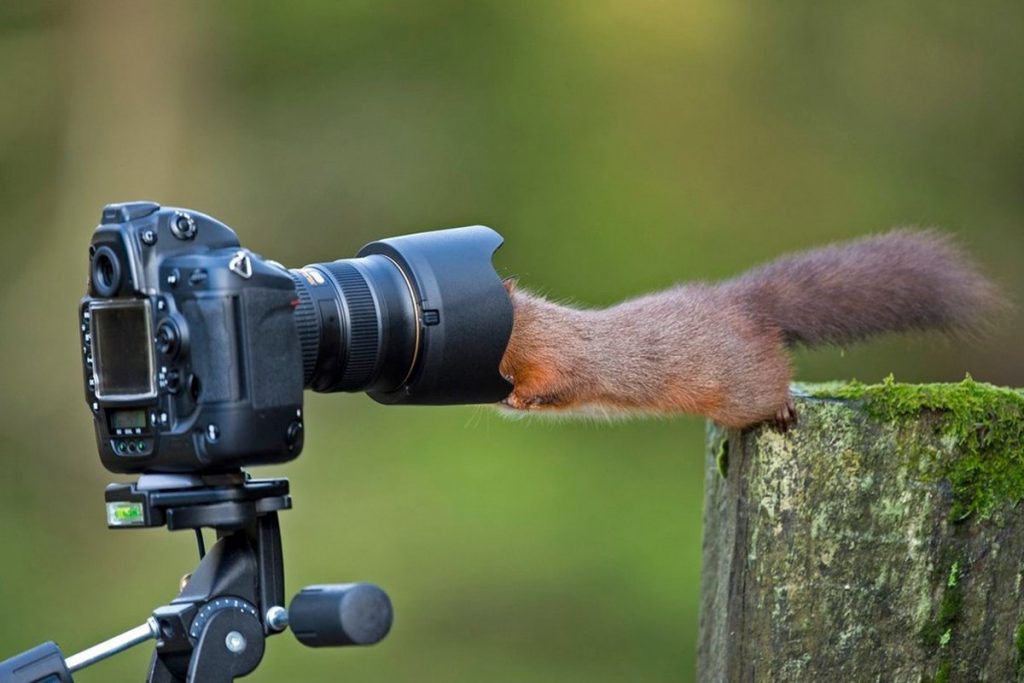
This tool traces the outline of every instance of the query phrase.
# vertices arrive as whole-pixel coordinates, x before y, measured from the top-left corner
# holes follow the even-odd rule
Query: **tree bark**
[[[811,395],[798,396],[799,426],[783,434],[764,426],[738,433],[709,426],[705,497],[702,584],[698,671],[700,681],[1022,681],[1024,520],[1017,481],[1024,469],[1022,394],[967,381],[956,385],[878,385],[874,387],[806,387]],[[929,398],[901,403],[906,395]]]

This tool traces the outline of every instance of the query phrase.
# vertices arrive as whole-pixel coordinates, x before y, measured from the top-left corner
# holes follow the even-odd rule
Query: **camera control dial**
[[[159,323],[156,333],[156,341],[158,350],[163,354],[167,356],[172,357],[176,355],[180,347],[180,343],[181,339],[178,327],[171,318],[166,318]]]

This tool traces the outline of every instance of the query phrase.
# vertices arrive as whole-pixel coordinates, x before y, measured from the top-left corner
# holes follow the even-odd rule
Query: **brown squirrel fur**
[[[946,234],[928,230],[897,229],[888,233],[790,255],[718,284],[686,284],[601,309],[582,310],[554,303],[507,283],[514,310],[513,330],[500,369],[514,387],[503,406],[519,411],[553,411],[613,414],[622,412],[691,413],[706,416],[727,427],[740,428],[773,418],[783,430],[797,419],[788,393],[792,373],[788,348],[797,345],[847,344],[882,333],[924,330],[974,333],[1001,301],[999,293]]]

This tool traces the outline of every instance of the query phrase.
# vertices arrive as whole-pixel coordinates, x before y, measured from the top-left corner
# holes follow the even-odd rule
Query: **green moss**
[[[947,582],[947,588],[953,588],[957,587],[960,575],[960,562],[955,560],[951,566],[949,576]]]
[[[956,627],[959,621],[963,604],[963,593],[964,563],[958,558],[951,562],[938,612],[935,617],[925,625],[921,632],[922,643],[926,651],[940,653],[939,666],[932,681],[948,681],[951,673],[951,654],[948,648],[954,636]]]
[[[727,478],[729,463],[729,450],[730,446],[729,433],[726,429],[710,421],[709,422],[707,438],[709,444],[711,444],[711,452],[715,454],[717,469],[720,475],[723,479]]]
[[[921,633],[924,645],[930,649],[935,647],[944,648],[949,644],[961,612],[963,599],[961,581],[963,574],[963,563],[957,558],[951,563],[949,573],[938,612],[934,619],[927,623]]]
[[[1017,654],[1016,669],[1019,674],[1024,668],[1024,623],[1021,623],[1016,630],[1015,639],[1015,645]]]
[[[718,446],[716,461],[719,473],[722,478],[727,478],[729,461],[729,442],[728,438],[723,438]]]
[[[968,376],[963,382],[948,384],[900,384],[890,376],[880,384],[868,385],[857,382],[797,386],[797,391],[813,397],[862,401],[867,414],[876,419],[896,423],[917,422],[923,414],[934,415],[937,432],[942,442],[954,446],[949,453],[930,452],[916,455],[930,458],[924,463],[927,474],[950,481],[953,495],[952,519],[960,520],[973,515],[984,518],[1004,503],[1015,504],[1024,498],[1024,392],[977,382]]]

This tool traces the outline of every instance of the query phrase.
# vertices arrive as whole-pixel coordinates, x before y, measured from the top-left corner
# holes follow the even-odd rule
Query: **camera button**
[[[179,393],[180,385],[180,373],[176,370],[172,370],[167,372],[164,378],[165,380],[165,385],[168,391],[173,394]]]
[[[285,438],[287,447],[291,450],[296,445],[302,436],[303,428],[302,422],[297,420],[290,423],[289,427],[287,429]]]
[[[207,271],[204,269],[195,269],[189,277],[189,283],[194,286],[198,286],[206,282],[208,275]]]
[[[187,383],[189,394],[194,401],[198,401],[201,393],[201,383],[199,379],[195,374],[191,374],[188,378]]]
[[[197,231],[197,226],[195,221],[192,216],[184,212],[178,211],[172,219],[170,223],[170,228],[173,235],[180,240],[190,240],[196,237]]]

